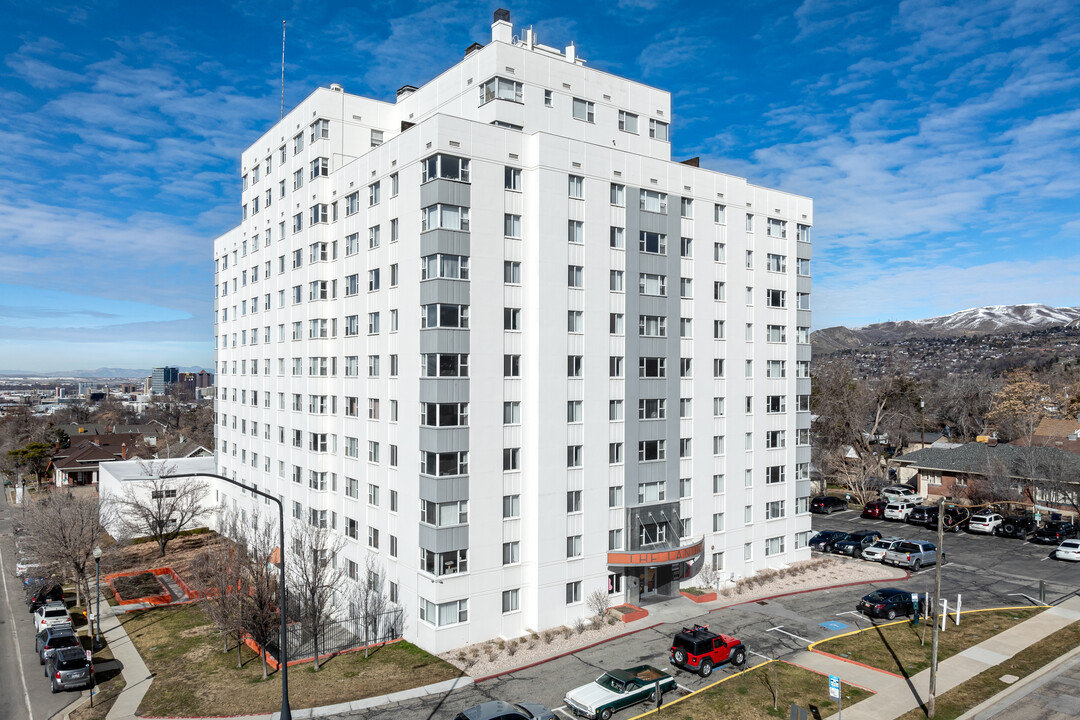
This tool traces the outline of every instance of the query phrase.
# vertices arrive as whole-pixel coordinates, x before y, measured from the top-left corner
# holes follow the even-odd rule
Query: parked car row
[[[1064,540],[1080,538],[1080,531],[1074,523],[1061,521],[1050,522],[1040,527],[1032,516],[1004,516],[992,510],[982,510],[972,513],[962,507],[945,507],[945,515],[942,523],[946,532],[958,532],[961,528],[972,534],[991,534],[1003,537],[1016,538],[1046,543],[1059,543]],[[875,500],[866,503],[861,513],[864,518],[880,518],[933,528],[937,527],[939,508],[935,505],[918,505],[906,500],[889,502]]]

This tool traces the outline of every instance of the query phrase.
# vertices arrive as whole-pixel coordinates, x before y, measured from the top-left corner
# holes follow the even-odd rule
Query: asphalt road
[[[45,720],[78,698],[80,691],[68,691],[52,694],[36,655],[32,616],[28,613],[21,578],[15,577],[15,556],[12,532],[12,520],[17,510],[7,504],[6,491],[0,505],[0,576],[4,584],[0,591],[0,716],[7,720]]]
[[[543,664],[489,680],[458,691],[336,717],[372,720],[394,720],[404,717],[435,720],[451,720],[463,709],[492,699],[541,702],[569,720],[562,699],[566,691],[599,676],[605,669],[648,663],[672,672],[680,685],[680,693],[703,687],[732,669],[718,668],[708,681],[668,665],[670,638],[681,626],[699,622],[740,638],[749,647],[751,664],[806,648],[807,643],[870,625],[870,621],[852,612],[858,599],[876,587],[897,586],[917,593],[933,590],[934,567],[924,569],[907,580],[823,590],[726,608],[636,633]],[[946,534],[944,545],[947,562],[943,567],[943,594],[952,606],[958,593],[962,595],[963,609],[1032,604],[1023,595],[1038,598],[1040,580],[1045,581],[1047,602],[1080,588],[1080,566],[1048,559],[1051,547],[993,537],[960,534]],[[935,532],[906,524],[861,519],[854,511],[814,517],[813,528],[849,531],[866,528],[878,529],[885,535],[934,540]],[[630,718],[645,708],[640,706],[617,713],[615,717]],[[688,613],[694,609],[687,600]],[[822,623],[838,623],[826,628]]]

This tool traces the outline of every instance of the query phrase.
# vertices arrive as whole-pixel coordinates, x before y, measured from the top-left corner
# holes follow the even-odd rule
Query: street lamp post
[[[100,561],[102,554],[101,546],[96,546],[93,552],[93,556],[95,561],[96,575],[96,607],[95,611],[96,633],[94,643],[96,649],[100,649],[101,643],[100,598]]]
[[[220,475],[209,473],[178,473],[180,474],[163,475],[160,479],[175,479],[193,477],[211,477],[239,487],[274,502],[278,506],[279,518],[279,557],[280,561],[279,590],[280,636],[279,664],[282,676],[282,705],[280,715],[280,720],[292,720],[288,691],[288,663],[286,613],[285,550],[284,517],[283,504],[279,498],[252,487],[247,486],[233,479]]]

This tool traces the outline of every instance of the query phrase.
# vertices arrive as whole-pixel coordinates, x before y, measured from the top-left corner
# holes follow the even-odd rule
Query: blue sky
[[[574,4],[532,1],[508,5],[516,26],[535,26],[541,42],[559,47],[575,40],[580,54],[598,68],[669,90],[673,97],[673,157],[701,156],[703,166],[815,198],[814,327],[925,317],[981,305],[1031,302],[1080,306],[1080,5],[1073,0],[843,1],[688,3],[630,0]],[[0,369],[54,370],[103,366],[206,365],[212,364],[212,239],[238,221],[239,153],[271,125],[279,112],[280,21],[289,21],[285,103],[290,108],[318,86],[339,81],[347,91],[391,100],[397,86],[422,84],[458,60],[471,41],[488,42],[493,3],[84,2],[77,4],[0,0],[6,30],[0,38],[0,262]]]

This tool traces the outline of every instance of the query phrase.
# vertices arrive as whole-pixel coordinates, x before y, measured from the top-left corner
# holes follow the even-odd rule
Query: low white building
[[[216,459],[212,457],[194,457],[153,461],[135,460],[104,463],[99,467],[98,479],[101,508],[108,508],[110,498],[122,497],[130,486],[134,486],[149,499],[153,481],[159,478],[162,472],[169,474],[200,473],[216,473]],[[114,538],[122,537],[124,532],[115,513],[104,512],[101,517],[102,526]],[[210,478],[206,478],[208,491],[203,501],[207,510],[215,506]],[[216,515],[208,514],[198,526],[215,527]],[[173,481],[177,483],[192,482],[193,479],[186,478]]]

